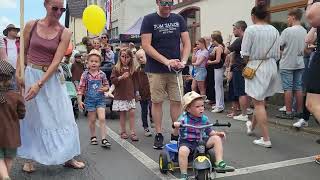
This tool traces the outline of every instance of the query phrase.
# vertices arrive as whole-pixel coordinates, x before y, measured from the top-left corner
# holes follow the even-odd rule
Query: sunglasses
[[[53,11],[57,12],[59,9],[61,13],[64,13],[66,10],[66,8],[59,8],[55,6],[52,6],[51,10],[52,8],[52,12]]]
[[[173,6],[174,2],[172,0],[171,2],[165,1],[161,1],[159,2],[160,6]]]
[[[107,37],[101,37],[101,39],[107,39]]]

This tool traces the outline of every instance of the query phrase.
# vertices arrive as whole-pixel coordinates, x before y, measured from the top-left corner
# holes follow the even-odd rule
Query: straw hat
[[[97,49],[92,49],[88,55],[87,58],[89,59],[90,56],[94,55],[99,57],[101,61],[102,57],[100,51],[96,50]]]
[[[17,30],[19,33],[20,29],[21,28],[16,28],[13,24],[9,24],[3,32],[4,35],[7,36],[8,36],[8,32],[13,29]]]
[[[193,91],[189,92],[184,95],[182,100],[183,110],[187,110],[186,109],[193,101],[197,99],[201,99],[205,100],[207,97],[205,95],[201,95],[195,92],[196,91]]]

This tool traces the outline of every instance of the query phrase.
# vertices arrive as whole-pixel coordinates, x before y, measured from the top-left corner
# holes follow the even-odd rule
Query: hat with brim
[[[101,54],[98,50],[94,49],[92,50],[91,50],[87,57],[88,59],[92,56],[98,56],[100,59],[101,61],[102,57]]]
[[[8,36],[8,32],[13,29],[17,30],[19,33],[20,29],[21,28],[16,28],[13,24],[9,24],[3,32],[4,35],[7,36]]]
[[[193,91],[189,92],[184,95],[182,100],[183,100],[182,104],[183,106],[183,110],[187,110],[185,109],[194,101],[198,99],[202,99],[205,100],[207,99],[207,96],[203,95],[201,95],[195,92],[196,91]]]

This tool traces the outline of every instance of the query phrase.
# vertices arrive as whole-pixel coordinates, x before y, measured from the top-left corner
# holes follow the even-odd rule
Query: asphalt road
[[[320,152],[320,145],[315,143],[317,136],[303,132],[299,132],[289,129],[272,125],[270,131],[273,148],[268,149],[253,145],[252,142],[254,138],[259,137],[259,132],[256,132],[256,137],[250,137],[245,134],[245,123],[227,118],[224,113],[220,114],[215,114],[208,111],[206,113],[211,120],[215,120],[219,119],[220,122],[231,122],[233,127],[219,129],[227,132],[227,138],[224,144],[224,158],[227,163],[237,168],[234,173],[224,174],[217,174],[217,179],[232,180],[298,180],[302,179],[311,180],[320,180],[319,175],[320,166],[313,161],[313,156]],[[152,148],[154,137],[144,137],[143,132],[142,124],[140,120],[140,111],[139,106],[137,103],[136,117],[137,135],[141,138],[139,142],[128,141],[119,139],[119,120],[107,120],[107,125],[109,129],[109,139],[113,146],[109,149],[104,149],[99,146],[95,146],[89,145],[90,134],[85,117],[81,115],[77,121],[80,131],[80,135],[82,154],[77,159],[85,161],[87,166],[84,170],[76,170],[65,168],[62,166],[45,166],[38,164],[36,165],[37,171],[31,174],[27,174],[21,171],[24,160],[18,158],[15,163],[11,174],[14,180],[121,180],[149,180],[172,179],[179,176],[179,172],[174,172],[167,175],[162,175],[158,169],[158,157],[160,152]],[[165,142],[169,142],[171,127],[168,104],[166,103],[164,107],[164,130]]]

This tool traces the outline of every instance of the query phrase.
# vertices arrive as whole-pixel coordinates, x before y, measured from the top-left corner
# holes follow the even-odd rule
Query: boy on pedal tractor
[[[188,93],[183,96],[183,113],[174,124],[175,128],[179,128],[180,126],[182,124],[187,124],[195,126],[199,126],[206,125],[210,124],[208,117],[204,115],[204,101],[206,98],[206,96],[202,96],[197,93],[193,91]],[[179,131],[179,139],[178,143],[179,151],[178,153],[179,157],[179,165],[182,179],[187,179],[188,157],[190,154],[194,153],[198,144],[200,137],[200,130],[188,127],[184,128],[180,128]],[[230,166],[227,166],[223,159],[223,150],[222,139],[226,137],[225,133],[223,132],[214,131],[212,128],[207,128],[204,132],[203,136],[206,140],[206,148],[213,148],[215,153],[216,161],[214,166],[217,171],[223,171],[227,172],[234,171],[234,168]]]

